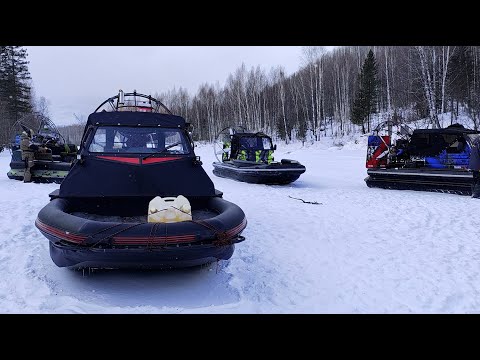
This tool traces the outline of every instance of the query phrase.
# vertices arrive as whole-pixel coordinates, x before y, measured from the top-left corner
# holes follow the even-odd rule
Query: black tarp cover
[[[464,135],[478,133],[477,131],[458,126],[452,126],[444,129],[415,129],[408,145],[408,150],[410,155],[421,156],[435,156],[448,147],[457,140],[465,143],[466,139]]]
[[[202,197],[215,196],[215,189],[213,183],[200,164],[195,161],[195,154],[193,150],[187,155],[160,154],[143,159],[145,154],[112,154],[92,153],[88,151],[89,143],[82,144],[81,152],[82,160],[75,162],[69,173],[60,186],[59,196],[63,198],[134,197],[176,196],[181,195],[189,197]],[[187,134],[184,117],[157,113],[123,112],[104,112],[94,113],[89,116],[85,130],[91,127],[122,125],[120,126],[158,126],[181,129]],[[90,142],[92,137],[90,135],[85,141]]]
[[[119,157],[118,161],[90,155],[86,157],[83,164],[77,161],[61,184],[59,196],[63,198],[73,197],[77,198],[108,197],[137,197],[174,196],[183,195],[187,197],[194,197],[215,196],[214,184],[201,166],[193,164],[194,156],[179,156],[174,159],[157,163],[145,162],[139,156]],[[146,160],[153,161],[161,158],[150,158]],[[130,163],[126,162],[126,158],[136,162]]]

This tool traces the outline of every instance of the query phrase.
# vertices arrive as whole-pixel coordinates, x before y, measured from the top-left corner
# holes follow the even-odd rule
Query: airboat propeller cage
[[[74,164],[68,175],[63,181],[60,187],[59,198],[122,198],[166,196],[205,197],[217,196],[213,183],[202,167],[194,151],[193,142],[188,132],[189,126],[183,117],[175,115],[163,104],[150,96],[137,93],[124,93],[120,90],[119,94],[106,100],[88,117],[79,151],[79,158]],[[90,151],[90,146],[98,129],[106,129],[105,133],[116,126],[117,131],[121,128],[149,128],[174,129],[178,132],[186,151],[182,154],[156,153],[148,152],[143,153],[104,151]],[[135,107],[145,108],[142,99],[146,99],[151,106],[151,111],[139,110]],[[110,111],[103,110],[98,112],[107,103],[110,107]]]
[[[172,114],[172,112],[160,101],[149,95],[137,93],[135,89],[133,93],[124,93],[123,90],[119,90],[119,94],[109,98],[100,104],[94,112],[98,112],[107,104],[110,106],[109,111],[122,111],[145,112],[147,108],[149,112],[158,113],[163,113]],[[103,111],[107,111],[105,108]]]
[[[24,131],[28,133],[37,128],[33,126],[31,128],[27,125],[28,117],[32,117],[36,118],[35,122],[39,124],[36,132],[34,131],[32,135],[38,135],[49,138],[53,138],[62,145],[67,143],[52,120],[45,116],[37,113],[32,114],[28,114],[23,117],[15,122],[11,127],[10,131],[10,135],[12,146],[15,144],[18,131]]]

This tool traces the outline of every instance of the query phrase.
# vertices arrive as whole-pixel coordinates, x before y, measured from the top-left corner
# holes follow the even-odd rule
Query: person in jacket
[[[21,136],[20,147],[22,154],[22,158],[25,162],[24,183],[32,182],[32,178],[31,169],[34,165],[35,151],[44,152],[47,150],[43,147],[39,146],[32,141],[33,132],[30,128],[30,130],[22,132]]]
[[[228,141],[226,142],[224,142],[223,147],[222,157],[222,161],[226,161],[230,160],[231,143]]]
[[[469,170],[473,172],[472,195],[473,198],[480,198],[480,136],[477,136],[472,143],[472,147],[470,156],[469,165]]]

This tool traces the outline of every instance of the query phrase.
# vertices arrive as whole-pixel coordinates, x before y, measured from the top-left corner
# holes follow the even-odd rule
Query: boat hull
[[[282,185],[291,183],[297,180],[306,170],[304,166],[300,164],[280,166],[237,166],[230,164],[214,162],[213,174],[220,177],[233,179],[237,181],[260,184],[277,184]]]
[[[119,268],[164,269],[196,266],[230,258],[234,251],[234,244],[243,241],[244,237],[240,235],[247,225],[245,214],[238,206],[219,197],[212,197],[195,206],[209,210],[193,210],[194,220],[174,223],[149,223],[138,219],[138,217],[123,217],[119,220],[103,214],[84,214],[85,209],[71,200],[55,198],[39,212],[35,225],[50,242],[50,254],[53,261],[57,266],[75,269],[88,268]],[[122,211],[126,211],[135,203],[132,198]],[[210,215],[201,217],[196,215],[197,212]],[[99,202],[95,207],[103,210]],[[84,204],[86,200],[82,199],[80,203]],[[103,209],[111,213],[110,209]],[[128,218],[132,221],[124,221]]]
[[[203,265],[220,260],[227,260],[234,254],[234,245],[218,246],[211,245],[164,248],[127,248],[109,249],[87,248],[78,248],[77,246],[60,242],[50,237],[50,256],[55,264],[59,267],[65,267],[73,269],[98,268],[105,269],[123,269],[127,268],[142,269],[169,269],[190,267]],[[48,238],[48,234],[43,233]]]
[[[373,188],[379,188],[401,190],[407,190],[426,191],[448,193],[463,195],[471,195],[472,191],[473,177],[472,173],[466,170],[422,169],[370,169],[366,171],[368,175],[365,179],[367,186]]]
[[[31,169],[31,178],[33,182],[50,183],[56,183],[60,184],[67,175],[71,167],[71,163],[67,162],[42,160],[34,160],[34,165]],[[10,163],[10,169],[6,175],[11,179],[23,181],[25,170],[25,162],[21,160],[12,160]]]

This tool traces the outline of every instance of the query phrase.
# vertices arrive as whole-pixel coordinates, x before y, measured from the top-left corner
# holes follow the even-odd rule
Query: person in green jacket
[[[228,161],[230,158],[231,145],[230,142],[225,142],[223,145],[222,161]]]

